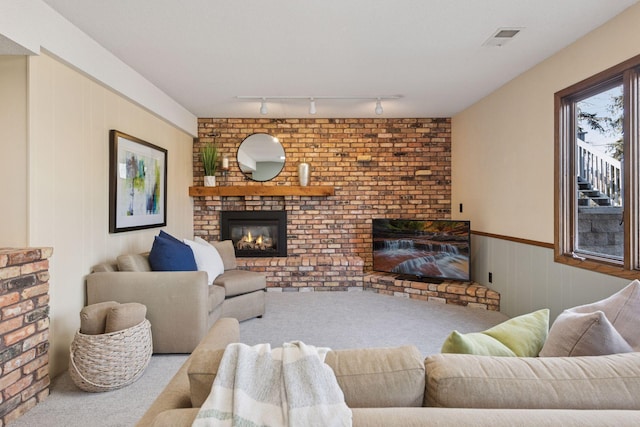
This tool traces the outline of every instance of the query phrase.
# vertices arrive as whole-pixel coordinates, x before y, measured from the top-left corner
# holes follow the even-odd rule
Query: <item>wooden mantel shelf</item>
[[[246,186],[218,186],[214,187],[194,186],[189,187],[189,196],[195,197],[202,196],[329,196],[334,195],[334,186],[268,186],[248,185]]]

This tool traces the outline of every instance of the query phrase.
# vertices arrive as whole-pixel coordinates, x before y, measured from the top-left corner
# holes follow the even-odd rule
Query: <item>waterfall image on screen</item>
[[[373,270],[392,273],[420,278],[447,279],[465,281],[470,281],[470,221],[434,220],[374,219],[372,224],[373,252]]]

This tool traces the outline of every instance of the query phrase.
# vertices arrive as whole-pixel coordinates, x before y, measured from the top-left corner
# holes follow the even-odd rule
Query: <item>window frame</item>
[[[554,250],[554,258],[556,262],[629,279],[640,278],[640,157],[640,54],[624,62],[568,87],[554,94],[555,191]],[[622,262],[618,262],[606,257],[574,252],[577,211],[577,186],[575,162],[575,146],[576,124],[575,103],[589,95],[597,93],[616,83],[623,83],[624,111],[623,125],[625,166],[623,173],[623,189],[624,253]]]

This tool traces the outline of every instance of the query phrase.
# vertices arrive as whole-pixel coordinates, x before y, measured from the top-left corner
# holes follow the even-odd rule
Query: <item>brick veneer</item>
[[[27,249],[0,249],[0,365],[1,369],[0,384],[0,426],[5,425],[25,413],[48,395],[50,382],[48,370],[49,286],[48,258],[52,255],[52,248],[29,248]]]
[[[372,273],[371,218],[387,217],[429,219],[450,219],[451,145],[450,118],[392,119],[223,119],[201,118],[199,122],[199,138],[194,141],[194,185],[202,185],[204,176],[200,155],[202,145],[215,140],[221,154],[229,156],[230,170],[226,175],[218,174],[217,185],[297,185],[297,166],[303,159],[312,164],[311,184],[334,185],[336,195],[327,197],[302,197],[294,196],[272,197],[249,196],[241,197],[194,197],[194,234],[211,241],[219,239],[219,211],[224,210],[286,210],[288,218],[288,258],[238,258],[239,268],[266,272],[269,290],[337,290],[366,289],[378,292],[495,310],[499,310],[500,298],[498,293],[476,283],[467,284],[448,282],[438,285],[394,279],[391,275]],[[254,133],[268,133],[279,138],[285,149],[287,159],[282,173],[273,181],[262,183],[248,181],[239,171],[234,157],[243,138]]]
[[[363,287],[363,262],[360,257],[346,256],[306,256],[271,258],[237,258],[238,268],[266,273],[269,289],[280,288],[287,290],[346,290]]]
[[[472,307],[496,311],[500,311],[500,293],[474,282],[468,283],[445,281],[439,284],[419,282],[407,280],[396,279],[394,276],[382,273],[371,273],[364,276],[364,288],[373,290],[380,293],[417,299],[427,300]]]
[[[447,281],[437,284],[398,279],[394,275],[374,272],[364,273],[362,258],[346,256],[299,256],[301,257],[259,258],[238,258],[238,268],[265,273],[269,284],[268,291],[319,291],[338,290],[342,291],[359,290],[367,290],[383,294],[479,308],[494,311],[500,311],[500,294],[474,282],[467,283]]]
[[[218,174],[217,185],[297,185],[297,165],[304,159],[311,164],[311,185],[333,185],[336,195],[327,197],[290,196],[278,197],[194,197],[194,234],[209,240],[219,239],[219,210],[260,210],[285,209],[288,216],[288,252],[291,257],[355,256],[362,259],[364,271],[370,270],[372,265],[371,236],[371,218],[387,217],[429,219],[450,219],[451,169],[450,118],[367,119],[224,119],[200,118],[199,123],[199,138],[194,141],[194,185],[203,185],[203,171],[199,152],[205,143],[213,141],[213,133],[221,154],[230,156],[230,172],[225,176]],[[239,170],[235,158],[240,143],[248,135],[261,132],[278,137],[284,146],[287,158],[283,172],[271,182],[261,183],[246,180]]]

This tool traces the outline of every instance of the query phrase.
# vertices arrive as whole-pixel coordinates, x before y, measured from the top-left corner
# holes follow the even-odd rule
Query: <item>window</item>
[[[639,134],[640,116],[640,55],[561,91],[555,94],[556,191],[555,226],[555,261],[632,279],[640,277],[640,219],[640,138]]]

